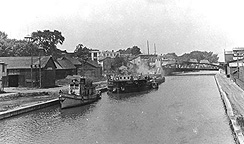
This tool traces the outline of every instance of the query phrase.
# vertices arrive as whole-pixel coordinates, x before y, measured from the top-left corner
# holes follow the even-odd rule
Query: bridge
[[[176,72],[191,71],[207,70],[207,71],[211,70],[212,71],[217,71],[222,67],[219,65],[208,63],[204,63],[188,62],[175,62],[177,63],[173,63],[162,66],[162,67],[166,73]]]

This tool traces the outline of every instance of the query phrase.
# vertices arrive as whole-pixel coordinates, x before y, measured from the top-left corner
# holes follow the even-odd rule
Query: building
[[[233,69],[237,69],[238,66],[239,68],[240,62],[241,61],[242,61],[244,53],[244,47],[235,47],[237,48],[233,48],[232,51],[224,51],[225,65],[224,63],[225,71],[226,74],[228,78],[229,77],[231,76],[233,72],[232,71]]]
[[[100,51],[98,50],[89,50],[89,56],[88,57],[93,61],[98,61],[98,57],[100,53]]]
[[[233,48],[232,51],[224,51],[224,53],[225,63],[229,63],[228,62],[233,60],[242,59],[244,55],[244,47],[235,47],[237,48]]]
[[[98,61],[98,65],[99,63],[102,67],[103,72],[105,72],[105,73],[111,70],[112,64],[114,60],[114,58],[109,57],[105,57],[107,58],[101,59]]]
[[[207,64],[211,63],[207,60],[205,58],[204,60],[200,60],[199,64],[200,63]]]
[[[0,93],[4,91],[4,84],[6,80],[7,76],[7,64],[3,63],[5,62],[0,61]]]
[[[56,68],[57,66],[56,73],[56,79],[62,79],[69,75],[76,75],[76,68],[74,64],[66,57],[64,57],[57,59],[55,62]]]
[[[229,63],[227,62],[234,60],[233,57],[233,51],[225,51],[224,54],[225,63]]]
[[[70,61],[76,68],[75,73],[77,76],[80,72],[80,68],[81,70],[82,65],[78,58],[68,57],[65,58]]]
[[[189,62],[196,63],[198,63],[197,59],[190,59]]]
[[[87,77],[92,78],[98,78],[102,77],[102,69],[101,65],[100,65],[95,61],[82,61],[81,59],[80,63],[81,61],[81,66],[78,71],[78,75]]]
[[[157,67],[161,67],[162,63],[162,57],[157,55],[149,55],[145,54],[141,54],[129,60],[129,62],[136,66],[138,69],[137,68],[137,73],[146,74],[150,73],[154,73],[156,71]]]
[[[31,57],[0,57],[0,60],[7,64],[8,65],[7,70],[7,79],[6,86],[11,87],[33,87],[31,86],[38,87],[54,87],[55,85],[56,71],[56,67],[53,58],[50,56],[44,56],[40,57],[33,57],[33,62],[31,65]]]
[[[149,55],[145,54],[141,54],[137,56],[130,60],[130,62],[137,65],[141,65],[145,64],[154,65],[157,60],[158,60],[158,56],[156,55]]]
[[[235,47],[237,48],[233,48],[233,60],[242,59],[244,54],[244,47]]]
[[[115,52],[114,50],[110,51],[103,51],[99,53],[99,55],[98,60],[99,60],[103,59],[107,57],[114,58],[117,56],[120,56],[120,53],[119,52]]]

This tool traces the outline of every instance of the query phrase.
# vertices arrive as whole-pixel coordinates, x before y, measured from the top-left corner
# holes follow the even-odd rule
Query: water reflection
[[[95,104],[90,104],[88,105],[80,106],[66,109],[62,109],[60,110],[61,114],[61,118],[67,119],[66,118],[76,119],[80,117],[81,117],[87,113],[91,113],[93,109],[95,106]]]
[[[128,101],[129,99],[137,97],[140,98],[138,97],[142,97],[152,92],[156,91],[158,90],[152,90],[148,91],[137,92],[131,93],[115,93],[107,92],[107,94],[112,101],[113,99],[116,100]]]

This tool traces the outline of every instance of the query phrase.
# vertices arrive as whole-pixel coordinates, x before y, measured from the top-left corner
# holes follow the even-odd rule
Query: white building
[[[98,60],[103,59],[107,57],[114,58],[117,56],[120,56],[120,53],[119,52],[115,52],[114,50],[110,51],[103,51],[99,53]]]
[[[89,53],[90,53],[89,58],[90,56],[91,60],[96,61],[98,61],[98,57],[100,53],[100,51],[98,50],[90,50]]]
[[[244,47],[235,47],[237,48],[233,48],[233,60],[242,59],[244,55]]]

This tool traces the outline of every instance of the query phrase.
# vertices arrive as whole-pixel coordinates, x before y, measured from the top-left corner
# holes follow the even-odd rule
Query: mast
[[[154,42],[154,53],[156,56],[156,46]]]
[[[149,56],[149,43],[147,39],[147,43],[148,53]]]

